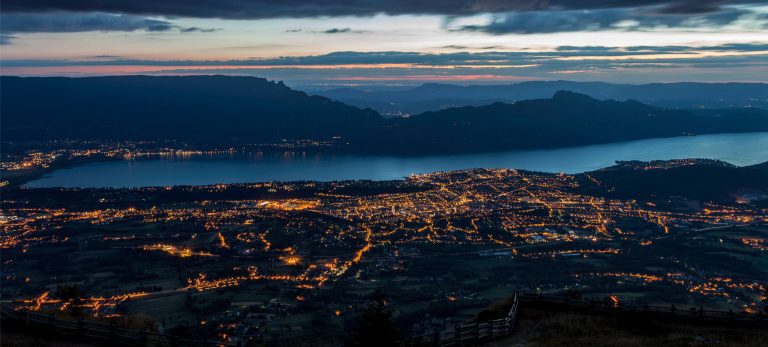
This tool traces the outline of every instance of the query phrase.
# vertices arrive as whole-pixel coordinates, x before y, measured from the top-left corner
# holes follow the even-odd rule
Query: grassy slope
[[[589,346],[598,347],[619,346],[623,347],[650,346],[768,346],[768,332],[762,327],[740,327],[714,323],[704,324],[696,324],[646,319],[604,316],[580,313],[529,310],[523,311],[515,335],[505,339],[489,343],[483,346],[492,347],[523,346]]]

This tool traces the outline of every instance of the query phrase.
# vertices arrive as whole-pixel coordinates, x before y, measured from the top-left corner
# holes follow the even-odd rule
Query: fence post
[[[479,341],[480,339],[480,332],[479,323],[475,323],[475,328],[474,326],[475,332],[475,337],[476,341]]]
[[[434,330],[433,333],[433,346],[436,347],[440,347],[440,331],[438,330]]]
[[[455,342],[457,345],[461,345],[462,334],[461,333],[461,325],[457,323],[454,327],[454,338]]]
[[[78,335],[83,336],[85,332],[85,326],[84,321],[82,317],[79,317],[77,321],[77,327]]]
[[[109,336],[110,340],[114,342],[116,339],[116,328],[117,330],[116,323],[113,321],[111,321],[109,325]]]
[[[139,333],[139,345],[141,346],[145,346],[147,343],[147,337],[146,328],[142,328]]]
[[[675,315],[676,311],[676,307],[673,303],[671,306],[671,311],[672,315]]]
[[[489,320],[487,324],[488,324],[488,330],[489,338],[492,339],[494,338],[493,329],[493,320]]]
[[[48,324],[50,329],[54,331],[56,330],[55,328],[56,320],[55,315],[52,313],[51,312],[48,316]]]

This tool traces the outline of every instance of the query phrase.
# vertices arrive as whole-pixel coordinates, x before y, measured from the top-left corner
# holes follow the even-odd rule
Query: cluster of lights
[[[142,249],[146,251],[161,251],[171,255],[183,258],[191,257],[195,256],[200,257],[206,257],[215,256],[211,253],[202,251],[200,252],[196,252],[189,248],[181,248],[173,245],[165,244],[153,244],[143,246]]]

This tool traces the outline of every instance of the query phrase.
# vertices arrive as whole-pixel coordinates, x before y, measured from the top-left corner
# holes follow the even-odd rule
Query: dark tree
[[[366,310],[361,317],[355,330],[351,334],[346,346],[355,347],[359,346],[372,347],[383,347],[398,346],[400,343],[399,332],[392,319],[392,314],[386,297],[383,292],[377,289],[373,294]]]

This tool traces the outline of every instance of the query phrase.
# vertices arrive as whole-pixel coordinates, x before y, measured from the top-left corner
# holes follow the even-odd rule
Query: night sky
[[[670,0],[548,0],[534,1],[511,0],[439,1],[405,0],[386,1],[376,0],[255,0],[158,1],[154,0],[3,0],[0,12],[0,54],[2,75],[84,76],[88,75],[221,73],[259,76],[304,85],[420,84],[425,82],[468,83],[506,83],[528,80],[606,81],[632,83],[690,81],[768,81],[768,1]]]

